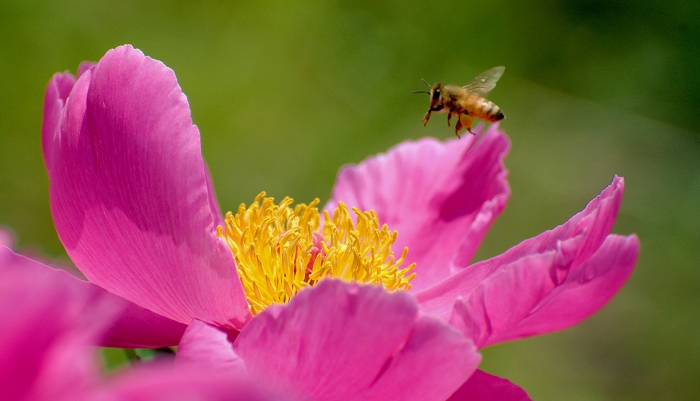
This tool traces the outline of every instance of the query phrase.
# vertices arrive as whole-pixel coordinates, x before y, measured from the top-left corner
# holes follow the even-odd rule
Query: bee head
[[[442,99],[442,94],[445,86],[441,83],[435,83],[431,88],[429,93],[430,95],[430,111],[437,111],[441,110],[444,106]]]

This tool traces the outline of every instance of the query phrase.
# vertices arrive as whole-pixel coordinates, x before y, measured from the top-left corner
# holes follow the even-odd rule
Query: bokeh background
[[[424,128],[420,122],[428,104],[427,95],[410,95],[410,90],[425,89],[420,79],[462,84],[492,66],[507,65],[506,73],[490,96],[508,115],[502,125],[513,142],[506,163],[513,192],[507,208],[488,235],[476,259],[487,258],[564,221],[585,206],[616,174],[626,177],[626,192],[614,232],[639,234],[643,249],[635,272],[625,288],[605,309],[582,324],[562,332],[484,349],[483,369],[516,382],[536,400],[700,400],[700,129],[700,2],[681,0],[580,0],[410,1],[244,2],[214,1],[61,1],[1,0],[0,5],[0,224],[14,229],[20,250],[64,262],[68,261],[53,228],[48,201],[48,186],[40,150],[41,109],[45,85],[54,72],[75,69],[82,60],[97,61],[108,49],[128,42],[174,69],[191,105],[194,120],[201,130],[204,155],[212,171],[220,204],[229,211],[264,190],[278,198],[289,195],[304,203],[316,197],[328,199],[338,167],[386,150],[402,140],[427,136],[447,138],[454,134],[441,115]]]

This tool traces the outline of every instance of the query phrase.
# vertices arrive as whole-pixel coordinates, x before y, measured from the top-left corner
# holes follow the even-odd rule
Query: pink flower
[[[7,247],[0,245],[0,321],[4,322],[0,334],[0,393],[5,401],[78,400],[98,399],[103,400],[166,400],[189,395],[193,399],[214,401],[241,397],[248,400],[269,400],[274,399],[249,381],[233,380],[229,376],[189,369],[174,370],[166,366],[154,365],[116,376],[113,380],[102,379],[95,349],[91,346],[120,312],[126,303],[94,285],[76,280],[64,272],[56,270],[14,253]]]
[[[75,264],[91,282],[133,303],[112,328],[107,343],[114,346],[172,346],[194,318],[234,336],[244,328],[236,350],[245,350],[246,323],[260,328],[277,318],[278,306],[252,319],[244,287],[251,283],[240,279],[231,250],[217,234],[217,226],[225,226],[201,152],[199,133],[191,120],[189,107],[171,69],[127,45],[108,52],[96,66],[81,65],[77,82],[69,73],[54,75],[46,91],[42,143],[50,184],[51,207],[58,235]],[[407,262],[415,262],[409,295],[399,295],[402,300],[415,299],[420,315],[431,315],[448,322],[479,347],[566,328],[590,316],[614,296],[632,272],[640,248],[636,236],[623,237],[609,234],[619,208],[625,183],[616,176],[610,186],[565,224],[519,244],[500,256],[471,265],[470,261],[493,220],[503,209],[510,191],[502,162],[509,147],[508,138],[494,125],[487,132],[443,142],[431,139],[402,143],[386,153],[342,169],[326,210],[335,211],[341,203],[364,210],[375,210],[378,221],[399,232],[395,247],[409,247]],[[314,233],[313,255],[327,256]],[[470,381],[491,382],[489,375],[478,372]],[[303,310],[307,302],[299,301],[288,310]]]

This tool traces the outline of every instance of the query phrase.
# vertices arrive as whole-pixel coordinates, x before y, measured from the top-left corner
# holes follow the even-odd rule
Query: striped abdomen
[[[482,120],[490,122],[494,122],[499,121],[505,118],[504,114],[498,106],[492,102],[478,95],[471,94],[463,101],[462,106],[469,114],[469,115]]]

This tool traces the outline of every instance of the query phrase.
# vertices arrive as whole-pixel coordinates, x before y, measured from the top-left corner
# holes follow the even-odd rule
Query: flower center
[[[375,211],[363,212],[353,207],[354,221],[346,205],[340,203],[331,217],[328,211],[323,211],[323,224],[317,207],[319,200],[315,200],[308,205],[298,204],[292,208],[293,199],[285,197],[279,205],[275,205],[274,199],[261,192],[250,206],[240,205],[236,214],[228,212],[225,217],[225,228],[218,226],[217,234],[228,243],[236,262],[238,273],[242,281],[251,312],[255,315],[271,304],[284,304],[303,288],[313,285],[327,276],[353,282],[379,285],[390,291],[411,289],[410,282],[416,275],[412,271],[415,263],[400,269],[409,249],[405,248],[397,260],[391,248],[397,237],[397,231],[390,231],[386,225],[380,226]]]

